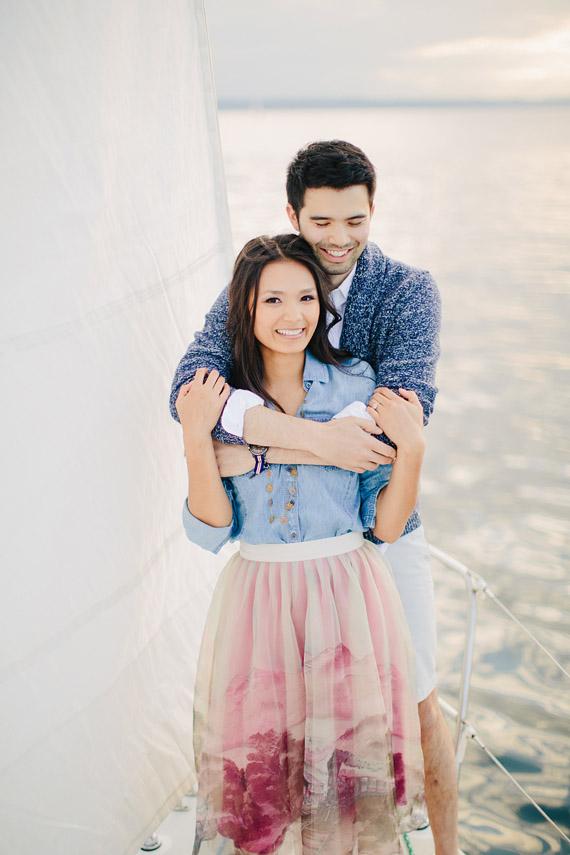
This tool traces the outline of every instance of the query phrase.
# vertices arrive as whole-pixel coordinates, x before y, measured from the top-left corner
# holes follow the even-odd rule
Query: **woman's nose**
[[[296,301],[291,303],[287,303],[284,307],[284,319],[291,321],[297,320],[302,316],[301,305]]]

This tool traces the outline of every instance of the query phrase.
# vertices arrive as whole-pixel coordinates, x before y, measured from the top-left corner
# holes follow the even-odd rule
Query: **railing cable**
[[[570,839],[562,829],[546,813],[518,781],[514,777],[489,748],[485,744],[473,726],[469,721],[463,719],[463,733],[464,741],[471,739],[480,747],[495,764],[510,780],[524,796],[527,800],[560,835],[566,841],[570,843]],[[446,699],[440,697],[439,700],[440,705],[444,712],[452,718],[457,720],[458,712]],[[464,745],[460,748],[464,752]]]
[[[535,643],[552,662],[569,680],[570,674],[563,666],[522,622],[509,610],[493,592],[487,584],[482,590],[490,600],[498,606],[511,620],[515,622],[518,627],[523,630],[528,637]]]
[[[564,667],[548,650],[539,640],[504,604],[490,588],[486,580],[471,570],[461,562],[443,551],[430,545],[430,552],[443,564],[457,571],[463,576],[466,581],[469,580],[474,592],[482,592],[508,616],[542,651],[561,672],[570,680],[570,673]]]
[[[440,705],[447,714],[458,721],[459,726],[456,747],[456,754],[459,766],[461,765],[467,739],[471,738],[487,755],[492,761],[508,778],[537,811],[560,835],[564,841],[570,843],[570,837],[548,815],[485,744],[473,727],[451,704],[440,697]],[[439,549],[430,545],[430,552],[444,565],[459,572],[471,587],[472,595],[482,592],[494,603],[536,644],[551,661],[566,677],[570,679],[570,674],[535,636],[501,601],[494,593],[483,578],[469,569],[461,562]],[[474,616],[472,615],[469,629],[470,635],[474,634]],[[469,669],[464,669],[464,679],[469,679]]]
[[[487,746],[482,741],[475,731],[469,735],[489,757],[495,764],[509,779],[519,790],[542,816],[560,835],[566,842],[570,843],[570,839],[562,829],[548,815],[513,776]]]

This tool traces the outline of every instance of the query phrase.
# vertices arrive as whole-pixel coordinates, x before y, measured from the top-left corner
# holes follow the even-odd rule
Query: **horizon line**
[[[410,99],[393,100],[353,99],[339,99],[333,100],[313,99],[229,98],[219,97],[217,105],[219,109],[258,110],[286,109],[375,108],[468,108],[491,107],[495,108],[508,107],[570,107],[570,98],[557,98],[536,100],[524,99],[452,99],[444,100],[428,99],[424,100]]]

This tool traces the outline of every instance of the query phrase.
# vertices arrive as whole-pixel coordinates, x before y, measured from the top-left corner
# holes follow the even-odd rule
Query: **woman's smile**
[[[280,335],[289,338],[296,338],[301,336],[305,331],[304,327],[300,328],[292,329],[277,329],[276,332]]]

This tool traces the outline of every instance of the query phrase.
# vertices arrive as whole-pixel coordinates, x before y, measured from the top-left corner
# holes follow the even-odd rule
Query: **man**
[[[329,330],[332,343],[369,362],[377,373],[377,387],[402,388],[414,390],[423,404],[426,424],[436,396],[435,367],[439,352],[440,303],[437,288],[430,274],[386,258],[377,246],[368,241],[376,181],[373,166],[361,150],[344,141],[316,142],[299,151],[289,167],[287,177],[288,215],[292,225],[311,246],[320,265],[329,277],[332,301],[342,320]],[[457,855],[457,802],[455,768],[452,743],[437,700],[435,668],[436,643],[433,592],[427,544],[416,507],[397,543],[381,546],[392,566],[414,643],[418,667],[418,697],[426,782],[426,798],[437,855]],[[228,444],[242,436],[252,453],[221,446],[218,458],[222,474],[236,474],[235,454],[247,457],[243,472],[262,463],[264,457],[275,463],[325,463],[360,472],[391,461],[395,452],[388,443],[380,442],[370,421],[352,416],[323,423],[295,418],[261,406],[246,391],[232,394],[214,436]],[[231,374],[231,342],[225,327],[228,303],[227,288],[219,297],[206,318],[204,329],[198,334],[177,368],[171,394],[171,413],[177,417],[174,405],[180,386],[189,381],[200,366],[218,370],[227,379]]]

